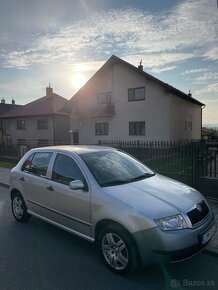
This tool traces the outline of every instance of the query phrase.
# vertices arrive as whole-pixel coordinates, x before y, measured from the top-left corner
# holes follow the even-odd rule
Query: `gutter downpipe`
[[[203,129],[202,124],[202,113],[203,109],[207,106],[205,105],[204,104],[201,108],[201,141],[202,139],[202,127]]]

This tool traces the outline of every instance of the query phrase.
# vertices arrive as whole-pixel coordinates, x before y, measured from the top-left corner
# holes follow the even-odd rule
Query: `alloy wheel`
[[[117,270],[123,270],[127,267],[128,263],[128,251],[125,243],[117,234],[111,233],[106,233],[103,238],[102,241],[102,249],[103,255],[108,264],[114,269]]]
[[[24,211],[23,206],[23,202],[21,198],[17,196],[13,199],[13,210],[14,214],[17,219],[21,219],[23,216]]]

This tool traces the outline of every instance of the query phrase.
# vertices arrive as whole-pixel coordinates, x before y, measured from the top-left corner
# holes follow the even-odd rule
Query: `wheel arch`
[[[124,229],[129,232],[124,226],[117,222],[109,219],[104,219],[100,221],[96,224],[94,233],[95,239],[96,240],[98,240],[99,235],[102,229],[110,225],[118,226],[119,227]]]
[[[18,189],[15,188],[11,190],[10,195],[11,200],[12,199],[14,195],[14,194],[18,193],[22,194],[21,193]]]
[[[117,222],[113,220],[108,219],[104,219],[100,221],[96,224],[94,233],[96,242],[98,242],[99,235],[103,228],[107,227],[108,226],[115,226],[123,230],[128,233],[128,234],[134,242],[137,249],[138,251],[138,247],[135,239],[134,238],[134,237],[127,228],[118,222]]]
[[[119,228],[117,229],[120,229],[126,232],[133,243],[136,251],[136,256],[137,254],[139,264],[143,263],[142,262],[141,257],[139,250],[139,248],[137,242],[134,237],[128,229],[124,226],[118,222],[109,219],[105,219],[100,221],[96,224],[95,231],[95,241],[98,245],[99,243],[99,239],[101,231],[108,226],[114,226]]]

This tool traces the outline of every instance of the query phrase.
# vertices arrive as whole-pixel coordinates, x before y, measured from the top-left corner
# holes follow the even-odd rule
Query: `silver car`
[[[112,270],[119,273],[126,273],[132,271],[141,264],[146,265],[152,262],[169,261],[173,262],[185,259],[199,252],[206,246],[216,230],[214,216],[205,199],[198,191],[174,180],[165,177],[156,173],[132,157],[116,149],[98,146],[56,146],[54,147],[38,148],[30,150],[11,171],[10,182],[10,188],[12,211],[16,220],[20,222],[26,222],[31,216],[35,216],[92,242],[96,242],[108,267]]]

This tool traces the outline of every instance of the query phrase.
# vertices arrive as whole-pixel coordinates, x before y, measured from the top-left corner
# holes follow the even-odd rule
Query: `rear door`
[[[47,174],[47,170],[53,153],[49,152],[36,152],[29,156],[29,157],[25,162],[21,170],[20,182],[21,184],[21,191],[26,201],[28,209],[40,215],[45,216],[47,212],[46,207],[46,196],[48,184]]]

